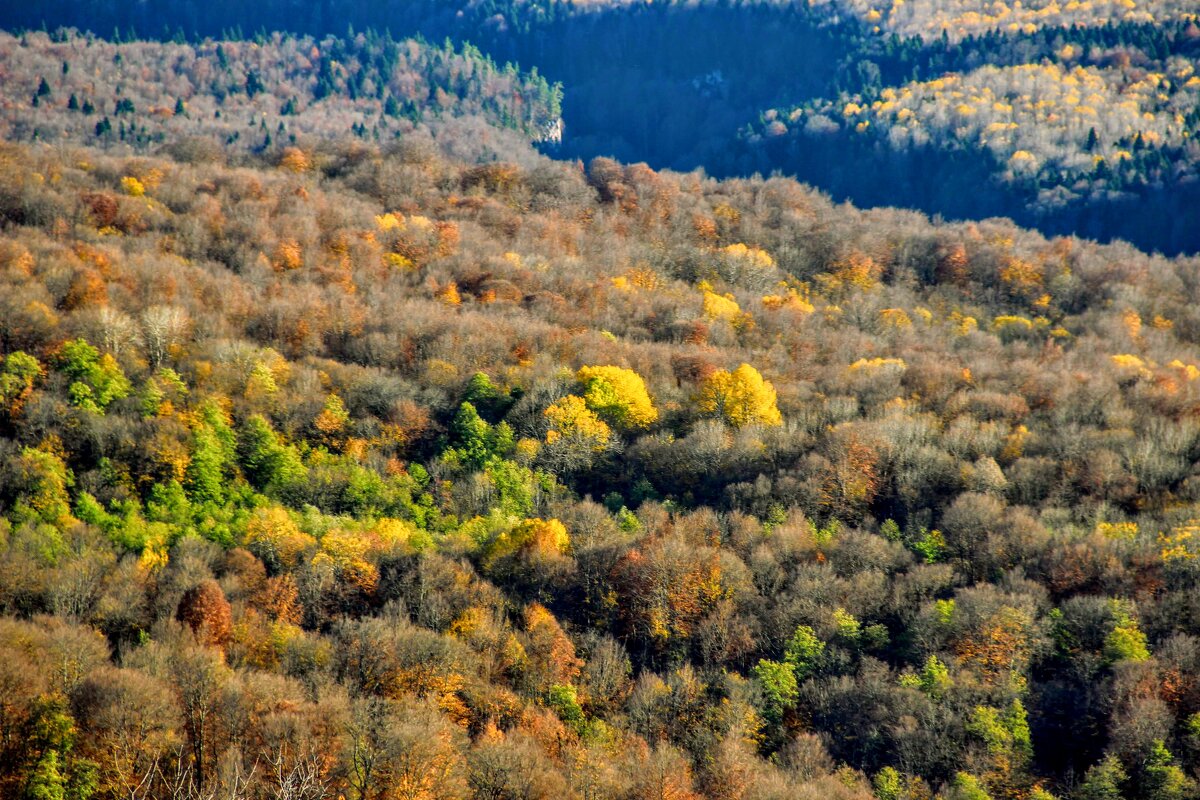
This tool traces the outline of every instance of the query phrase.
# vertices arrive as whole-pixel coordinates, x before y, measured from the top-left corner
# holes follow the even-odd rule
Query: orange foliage
[[[942,283],[965,284],[968,278],[968,260],[965,247],[959,242],[943,250],[938,261],[937,270],[937,280]]]
[[[1029,261],[1013,257],[1010,257],[1000,271],[1000,277],[1002,281],[1014,294],[1024,297],[1031,297],[1041,289],[1043,282],[1043,273],[1041,267]]]
[[[1009,606],[1004,606],[993,615],[976,635],[963,637],[956,644],[955,651],[961,666],[975,670],[983,684],[989,686],[1006,685],[1015,680],[1020,681],[1031,654],[1028,632],[1031,622],[1024,612]]]
[[[1140,315],[1134,309],[1127,309],[1122,312],[1121,322],[1131,340],[1137,341],[1140,337],[1142,322]]]
[[[459,226],[451,221],[437,221],[435,225],[437,241],[434,252],[437,257],[448,257],[457,252],[460,238]]]
[[[553,685],[571,684],[579,674],[582,663],[576,656],[575,648],[552,613],[539,603],[532,603],[524,610],[524,624],[526,636],[526,653],[537,676],[537,681],[541,691],[546,691]]]
[[[304,151],[296,147],[286,147],[282,153],[279,164],[281,168],[297,174],[306,172],[312,168],[311,161]]]
[[[707,243],[715,242],[719,237],[719,232],[715,220],[710,217],[700,214],[693,214],[692,221],[693,228],[698,238]]]
[[[289,573],[266,579],[262,588],[255,598],[254,605],[272,619],[287,624],[299,624],[302,610],[300,605],[298,588],[293,576]]]
[[[65,310],[81,308],[106,306],[108,302],[108,290],[106,282],[100,272],[95,269],[86,268],[76,271],[61,306]]]
[[[821,501],[836,517],[853,518],[865,511],[877,493],[880,485],[879,467],[880,455],[875,447],[851,433],[847,436],[836,441],[831,449],[831,461],[821,474]]]
[[[877,285],[882,273],[882,269],[876,261],[869,255],[858,250],[853,250],[834,264],[833,275],[838,284],[864,289],[869,289]]]
[[[690,637],[697,625],[726,595],[717,550],[706,547],[696,547],[677,537],[655,537],[640,547],[632,550],[619,562],[614,571],[614,579],[623,601],[617,611],[632,631],[661,646],[673,640]]]
[[[289,271],[299,269],[303,264],[303,251],[297,240],[289,239],[280,242],[277,246],[271,263],[276,272]]]

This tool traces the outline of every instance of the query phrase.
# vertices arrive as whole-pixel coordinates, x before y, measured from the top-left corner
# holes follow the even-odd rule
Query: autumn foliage
[[[0,146],[0,796],[7,798],[386,798],[767,800],[828,795],[843,800],[1188,800],[1200,760],[1200,627],[1193,612],[1200,550],[1200,345],[1194,261],[1144,255],[1127,246],[1041,237],[1002,221],[950,223],[841,205],[786,178],[719,180],[600,160],[586,168],[533,156],[474,164],[416,133],[381,145],[298,140],[306,168],[288,169],[288,144],[209,159],[194,141],[152,156],[93,148]]]
[[[764,379],[756,369],[748,364],[743,363],[733,372],[718,370],[707,376],[700,385],[698,396],[698,406],[704,412],[719,415],[735,428],[751,424],[778,425],[783,421],[776,404],[776,393],[772,384]]]

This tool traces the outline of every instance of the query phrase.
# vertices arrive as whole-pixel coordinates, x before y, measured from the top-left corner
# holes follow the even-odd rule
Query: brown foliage
[[[185,592],[179,603],[176,613],[176,619],[191,628],[201,642],[213,646],[221,647],[228,641],[232,631],[232,617],[231,608],[220,586],[215,580],[210,579],[203,581]]]

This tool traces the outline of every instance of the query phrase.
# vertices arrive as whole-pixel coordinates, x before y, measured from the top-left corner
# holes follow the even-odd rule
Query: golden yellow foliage
[[[1119,539],[1130,540],[1135,539],[1139,531],[1139,525],[1135,522],[1119,522],[1115,523],[1101,522],[1096,525],[1096,533],[1110,539]]]
[[[775,260],[765,251],[756,247],[750,247],[743,243],[735,243],[724,248],[720,251],[725,257],[742,261],[755,268],[762,269],[774,268]]]
[[[964,315],[956,311],[951,313],[949,320],[954,327],[958,336],[965,336],[976,330],[978,325],[977,321],[974,317]]]
[[[848,369],[852,371],[875,370],[886,368],[896,368],[902,370],[906,368],[906,364],[904,360],[899,358],[892,358],[876,357],[871,359],[863,358],[849,365]]]
[[[533,461],[537,456],[541,446],[538,440],[530,438],[521,438],[516,442],[514,458],[518,463],[527,464]]]
[[[662,282],[657,272],[650,268],[645,266],[637,266],[627,271],[626,276],[631,284],[637,288],[649,290],[654,290],[660,287]]]
[[[794,288],[789,288],[785,295],[770,295],[762,297],[762,303],[767,309],[774,310],[786,309],[795,311],[805,314],[813,313],[815,309],[806,294],[802,294]]]
[[[357,532],[340,529],[334,529],[325,534],[320,541],[320,551],[314,559],[314,564],[327,558],[342,580],[349,582],[361,590],[369,593],[375,590],[378,580],[378,569],[367,560],[367,555],[372,548],[372,543],[369,538]]]
[[[1022,456],[1026,444],[1029,437],[1029,430],[1024,424],[1016,426],[1012,432],[1006,437],[1004,447],[1001,453],[1001,458],[1007,461],[1013,461]]]
[[[408,543],[413,534],[416,530],[412,523],[404,520],[393,518],[382,518],[373,526],[373,534],[378,540],[380,547],[389,548]]]
[[[1031,293],[1041,288],[1043,280],[1043,273],[1041,267],[1027,260],[1016,258],[1010,258],[1000,271],[1000,279],[1011,289],[1020,293]]]
[[[655,290],[661,287],[661,280],[657,272],[645,266],[640,266],[629,269],[622,275],[611,279],[613,286],[622,290],[640,289]]]
[[[382,231],[386,232],[396,230],[403,230],[406,223],[403,215],[397,212],[388,212],[384,214],[375,216],[375,222],[377,227]]]
[[[412,260],[401,254],[393,252],[385,253],[384,259],[389,266],[396,269],[404,270],[413,269],[416,265]]]
[[[303,264],[303,252],[299,243],[293,239],[282,240],[277,246],[272,264],[276,271],[289,271],[299,269]]]
[[[887,308],[880,311],[880,317],[883,324],[888,327],[897,328],[906,328],[912,326],[912,320],[904,309],[898,308]]]
[[[643,379],[634,371],[610,365],[606,366],[586,366],[577,371],[576,378],[585,388],[584,399],[588,408],[618,425],[627,428],[644,428],[658,419],[658,413],[646,389]]]
[[[533,518],[524,520],[510,530],[503,532],[489,544],[485,558],[486,562],[494,562],[503,557],[523,551],[534,557],[546,558],[566,553],[570,545],[570,537],[563,523],[555,518],[547,519]]]
[[[719,295],[709,290],[704,289],[703,312],[705,317],[712,320],[722,320],[734,324],[742,313],[740,307],[731,294]]]
[[[1142,323],[1140,315],[1134,309],[1127,309],[1122,312],[1121,319],[1122,324],[1130,338],[1136,341],[1140,338]]]
[[[1023,330],[1028,331],[1033,329],[1034,325],[1030,319],[1016,315],[1001,315],[994,318],[992,324],[993,331],[1001,332],[1009,330]]]
[[[567,438],[580,438],[596,452],[602,452],[607,446],[611,436],[611,428],[591,410],[584,399],[575,395],[568,395],[545,409],[543,413],[550,426],[546,434],[546,443],[553,444]]]
[[[1161,532],[1158,537],[1161,559],[1166,562],[1191,560],[1196,558],[1200,547],[1200,520],[1192,519],[1184,524],[1174,527],[1168,532]]]
[[[157,189],[160,185],[165,176],[163,170],[157,167],[152,167],[137,176],[146,190],[151,191]]]
[[[1131,354],[1119,354],[1109,356],[1114,366],[1128,374],[1137,374],[1144,377],[1149,376],[1150,372],[1145,362],[1138,356]]]
[[[164,548],[153,547],[147,546],[138,558],[137,565],[139,569],[147,573],[156,573],[166,566],[169,561],[169,557]]]
[[[1188,381],[1194,381],[1200,378],[1200,369],[1192,364],[1186,364],[1175,358],[1167,366],[1172,369],[1180,370]]]
[[[868,289],[877,285],[882,271],[878,264],[868,255],[857,250],[850,253],[835,264],[833,275],[839,283],[864,289]]]
[[[135,197],[140,197],[144,195],[146,190],[144,184],[138,178],[131,176],[126,176],[121,179],[121,185],[123,190],[127,195]]]
[[[776,392],[772,384],[764,379],[756,369],[748,364],[742,363],[733,373],[723,370],[715,371],[705,378],[701,384],[698,395],[698,405],[703,413],[718,414],[734,427],[741,427],[749,424],[782,425],[782,417],[776,405]]]
[[[278,506],[256,509],[247,524],[246,533],[246,546],[265,560],[277,562],[283,569],[291,569],[297,564],[301,555],[316,543],[314,539],[300,530],[286,510]]]

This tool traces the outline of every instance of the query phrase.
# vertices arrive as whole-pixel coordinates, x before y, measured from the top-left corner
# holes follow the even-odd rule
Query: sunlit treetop
[[[620,427],[627,428],[644,428],[658,419],[658,413],[648,393],[642,378],[633,370],[611,366],[586,366],[577,371],[576,378],[585,388],[584,399],[588,408]]]

